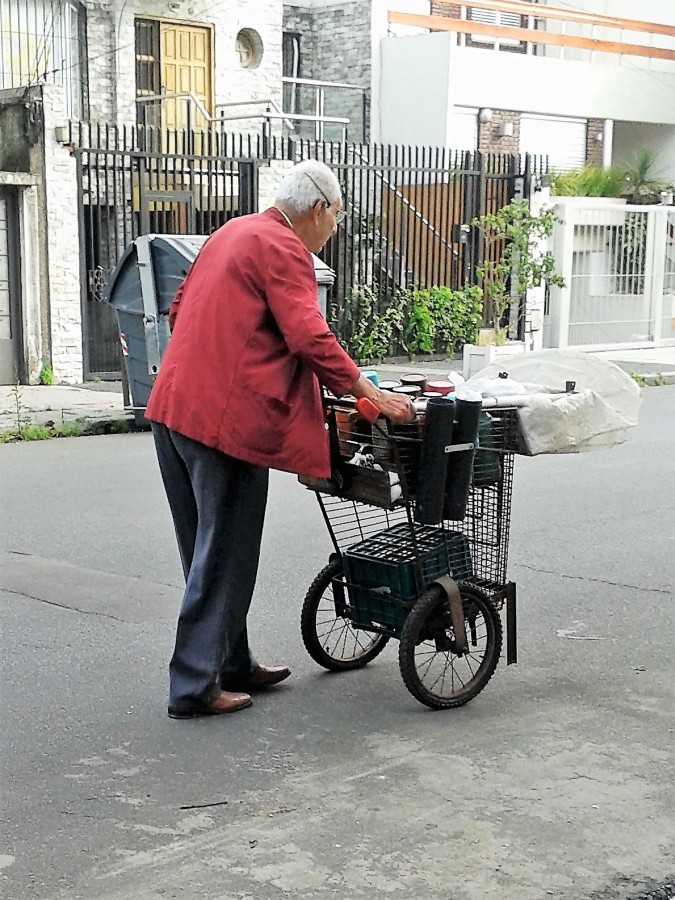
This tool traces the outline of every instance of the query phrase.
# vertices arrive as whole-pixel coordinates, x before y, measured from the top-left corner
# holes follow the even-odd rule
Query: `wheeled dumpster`
[[[130,404],[137,425],[145,425],[144,411],[169,338],[169,310],[178,288],[207,238],[201,235],[149,235],[141,235],[128,245],[109,279],[101,296],[101,300],[111,305],[116,312],[128,383]],[[317,281],[317,297],[322,313],[326,314],[327,292],[334,280],[333,271],[315,255],[314,264]]]

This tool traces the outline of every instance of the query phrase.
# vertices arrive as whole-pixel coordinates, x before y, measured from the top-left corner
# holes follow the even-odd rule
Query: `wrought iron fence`
[[[457,289],[475,280],[475,269],[487,252],[476,218],[486,212],[496,211],[516,195],[528,195],[530,178],[546,169],[544,159],[446,149],[295,140],[263,133],[232,135],[213,128],[199,133],[138,126],[71,126],[70,139],[78,164],[86,374],[113,375],[120,369],[115,322],[108,308],[95,302],[106,280],[127,244],[141,233],[209,234],[232,217],[256,211],[258,198],[257,175],[261,163],[317,158],[329,164],[340,180],[347,217],[320,255],[337,274],[329,299],[332,325],[344,343],[349,343],[358,315],[358,301],[367,290],[375,314],[385,312],[396,293],[414,288],[443,287]]]
[[[447,148],[417,147],[303,141],[294,143],[293,156],[296,160],[314,158],[327,162],[340,179],[347,216],[343,225],[320,254],[336,273],[336,281],[330,296],[334,330],[348,345],[365,307],[373,316],[382,315],[390,307],[397,292],[443,286],[455,291],[476,281],[476,266],[499,253],[499,246],[487,244],[476,221],[483,214],[496,212],[516,197],[529,196],[532,179],[546,172],[548,162],[542,157],[457,151]],[[517,309],[510,318],[522,330],[522,316]],[[492,322],[492,310],[484,308],[484,323]]]
[[[83,302],[85,375],[112,378],[120,373],[119,343],[115,318],[110,308],[97,302],[101,291],[126,246],[137,236],[144,233],[209,234],[233,216],[254,212],[257,208],[257,170],[255,162],[263,150],[256,136],[224,136],[214,133],[203,137],[204,143],[195,145],[195,135],[127,127],[78,125],[71,126],[70,141],[77,160],[80,216],[80,247]]]

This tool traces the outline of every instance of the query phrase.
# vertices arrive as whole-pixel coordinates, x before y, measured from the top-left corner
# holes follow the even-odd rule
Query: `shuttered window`
[[[482,9],[475,7],[470,7],[470,19],[471,21],[503,27],[521,27],[521,15],[517,13],[513,13]],[[511,40],[500,38],[498,40],[482,34],[481,35],[471,34],[470,38],[472,43],[493,46],[503,45],[508,46],[517,46],[521,43],[518,39]]]
[[[586,134],[587,124],[585,119],[575,119],[550,116],[522,114],[520,125],[520,153],[540,154],[548,156],[550,168],[559,171],[581,168],[584,164],[586,156]]]

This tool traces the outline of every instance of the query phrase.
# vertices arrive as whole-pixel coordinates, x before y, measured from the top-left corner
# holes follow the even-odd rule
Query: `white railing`
[[[331,90],[359,92],[362,121],[361,131],[363,136],[366,111],[365,89],[356,85],[318,81],[308,79],[282,78],[283,84],[309,89],[313,95],[311,104],[313,112],[301,113],[294,109],[284,110],[271,98],[254,99],[215,104],[215,114],[211,115],[201,100],[190,92],[163,93],[139,97],[136,101],[143,109],[142,124],[147,127],[159,125],[166,128],[164,115],[168,104],[176,104],[173,118],[181,123],[180,128],[188,131],[233,123],[261,122],[268,128],[275,122],[280,122],[288,135],[296,136],[296,123],[308,123],[312,125],[315,139],[321,141],[325,139],[325,126],[338,126],[342,140],[346,140],[352,117],[326,114],[326,92]],[[178,104],[183,105],[179,113]]]

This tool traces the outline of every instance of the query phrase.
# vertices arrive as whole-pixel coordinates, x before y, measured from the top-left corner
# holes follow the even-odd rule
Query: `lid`
[[[411,397],[415,397],[421,395],[421,388],[416,385],[400,385],[393,388],[392,391],[398,393],[404,394]]]
[[[447,394],[455,390],[455,385],[450,381],[443,379],[436,380],[429,380],[427,384],[427,389],[430,391],[438,392],[442,394]]]
[[[332,286],[335,280],[335,273],[328,265],[315,254],[312,254],[315,276],[318,285],[323,285]]]
[[[179,287],[208,236],[196,235],[183,236],[150,234],[139,236],[127,246],[102,293],[101,300],[108,303],[117,309],[142,315],[147,312],[147,303],[155,313],[167,313]]]

